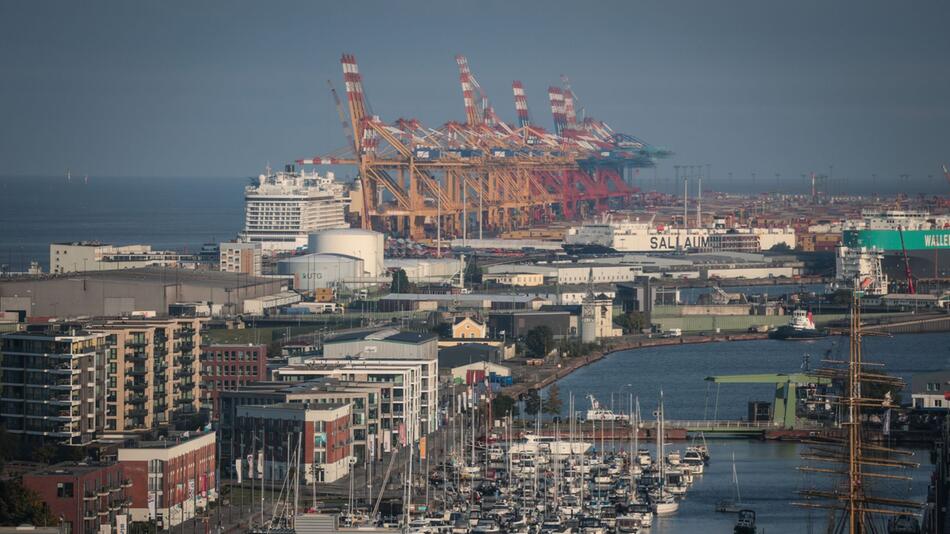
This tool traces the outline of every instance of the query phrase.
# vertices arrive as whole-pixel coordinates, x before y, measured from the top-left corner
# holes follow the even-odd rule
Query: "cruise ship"
[[[791,228],[727,228],[720,218],[712,228],[674,228],[654,223],[654,216],[642,222],[639,218],[615,220],[608,214],[600,221],[569,228],[565,235],[563,248],[570,253],[592,254],[603,253],[701,251],[759,252],[783,243],[790,248],[795,248],[795,231]]]
[[[345,214],[349,199],[345,185],[336,181],[332,171],[323,176],[314,171],[309,173],[304,170],[298,170],[292,165],[287,165],[283,171],[273,172],[268,171],[257,178],[256,183],[245,187],[245,226],[240,235],[241,241],[261,243],[264,254],[295,251],[307,247],[308,235],[318,231],[348,227]]]
[[[884,277],[900,280],[906,279],[903,255],[905,249],[914,278],[941,278],[950,277],[950,215],[934,215],[926,212],[887,210],[883,211],[867,211],[862,214],[862,218],[845,222],[841,245],[837,252],[837,277],[839,281],[849,282],[855,278],[876,280]],[[880,275],[868,272],[876,265]]]

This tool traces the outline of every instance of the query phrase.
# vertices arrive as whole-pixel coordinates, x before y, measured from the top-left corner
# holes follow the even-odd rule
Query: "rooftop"
[[[79,477],[115,465],[114,463],[96,462],[62,462],[28,473],[29,476],[75,476]]]
[[[373,341],[385,341],[420,344],[436,338],[438,336],[431,332],[406,332],[391,328],[385,328],[383,329],[367,330],[340,334],[325,340],[323,344],[328,344],[345,342],[362,340]]]

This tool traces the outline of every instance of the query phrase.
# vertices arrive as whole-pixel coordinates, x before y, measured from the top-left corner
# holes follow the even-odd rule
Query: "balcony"
[[[130,381],[126,382],[125,388],[128,390],[139,391],[143,391],[148,388],[148,380],[143,380],[141,381]]]
[[[104,486],[99,488],[96,491],[96,495],[99,497],[107,497],[109,494],[109,488]]]
[[[135,408],[128,411],[127,413],[129,417],[143,417],[147,415],[148,411],[144,408]]]
[[[173,403],[177,406],[182,405],[189,405],[194,403],[195,399],[191,397],[181,397],[175,399]]]
[[[127,348],[143,348],[147,346],[147,341],[143,338],[134,338],[126,341],[125,346]]]
[[[71,363],[63,363],[54,367],[49,371],[55,374],[72,374],[77,369],[73,369]]]
[[[178,365],[185,366],[189,366],[196,361],[193,355],[182,355],[175,359]]]
[[[135,352],[135,353],[126,357],[126,361],[138,363],[145,363],[148,359],[147,355],[143,352]]]
[[[134,367],[131,369],[127,369],[126,374],[135,376],[139,376],[146,375],[148,371],[146,367]]]
[[[121,484],[121,487],[125,488],[129,488],[132,487],[133,483],[132,483],[131,479],[124,479]]]
[[[129,404],[138,405],[142,405],[148,403],[148,397],[144,395],[140,395],[136,396],[132,396],[128,398],[126,402]]]
[[[58,380],[49,385],[51,389],[60,390],[69,390],[79,386],[73,384],[71,380]]]
[[[83,500],[88,502],[89,501],[93,501],[97,499],[96,494],[90,491],[87,491],[83,496]]]
[[[85,513],[84,511],[83,519],[87,521],[92,521],[97,519],[98,518],[95,512],[93,511],[86,511]]]

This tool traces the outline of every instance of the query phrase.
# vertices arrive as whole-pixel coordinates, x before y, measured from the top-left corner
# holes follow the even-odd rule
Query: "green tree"
[[[525,405],[525,412],[529,415],[537,415],[541,409],[542,401],[539,392],[535,389],[531,389],[525,394],[523,398]]]
[[[16,525],[26,523],[34,525],[45,525],[54,524],[54,519],[38,495],[17,481],[9,480],[0,482],[0,525]]]
[[[528,331],[525,337],[525,344],[530,354],[536,357],[545,357],[550,351],[553,345],[553,334],[550,328],[544,324]]]
[[[519,415],[519,411],[515,399],[507,395],[501,394],[492,399],[492,411],[493,417],[498,418],[506,416],[510,413],[513,417]]]
[[[622,328],[629,333],[637,333],[644,328],[645,322],[645,314],[642,312],[635,311],[620,315],[614,318],[614,323]]]
[[[478,265],[477,260],[477,256],[473,255],[466,265],[464,272],[464,277],[465,285],[469,286],[482,283],[483,270]]]
[[[444,322],[440,322],[431,328],[431,331],[437,334],[440,338],[447,339],[452,338],[452,326],[448,323]]]
[[[782,242],[781,243],[777,243],[770,248],[769,251],[774,252],[789,252],[793,249],[786,243]]]
[[[392,279],[390,289],[391,293],[404,293],[410,291],[410,285],[407,274],[403,269],[399,268],[392,272]]]
[[[560,414],[563,407],[563,403],[559,396],[559,386],[555,383],[551,385],[548,391],[547,397],[544,402],[542,409],[543,413],[551,415],[556,415]]]

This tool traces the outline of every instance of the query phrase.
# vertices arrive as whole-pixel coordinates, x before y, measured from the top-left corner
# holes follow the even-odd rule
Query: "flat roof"
[[[52,275],[46,275],[30,277],[18,277],[7,282],[12,283],[39,283],[58,280],[96,280],[106,282],[145,283],[160,283],[168,286],[182,283],[204,287],[213,288],[231,289],[264,284],[285,279],[279,278],[260,277],[236,273],[176,268],[144,267],[138,268],[80,272]]]
[[[412,332],[402,331],[391,328],[367,330],[344,333],[328,338],[324,341],[324,345],[329,344],[360,340],[379,341],[387,341],[408,343],[412,343],[416,344],[426,342],[437,337],[437,335],[431,332]]]
[[[514,295],[481,293],[479,294],[429,294],[407,293],[390,293],[379,300],[396,300],[421,302],[430,301],[446,301],[471,302],[486,301],[516,303],[527,303],[539,298],[534,295]]]
[[[57,464],[51,465],[38,470],[27,473],[26,474],[30,476],[80,476],[116,465],[115,463],[95,462],[62,462]]]

